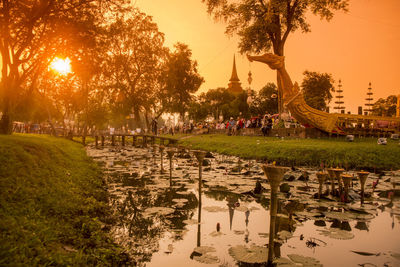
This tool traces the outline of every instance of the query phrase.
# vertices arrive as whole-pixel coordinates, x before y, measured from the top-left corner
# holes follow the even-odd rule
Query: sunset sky
[[[306,70],[331,73],[336,82],[341,78],[343,86],[346,111],[356,112],[357,106],[364,105],[369,81],[371,82],[375,100],[393,94],[400,94],[399,74],[400,60],[400,0],[351,0],[348,13],[338,12],[330,22],[322,21],[317,17],[310,15],[309,20],[312,32],[307,34],[297,32],[289,37],[285,47],[286,67],[293,81],[301,82],[303,78],[302,73]],[[136,0],[136,6],[149,15],[153,16],[153,20],[159,25],[160,31],[164,32],[166,37],[166,44],[171,47],[178,41],[188,44],[193,52],[193,58],[198,61],[200,74],[205,78],[205,83],[201,86],[200,92],[206,91],[211,88],[226,87],[231,74],[233,54],[236,53],[238,73],[244,88],[248,87],[247,74],[251,68],[253,75],[252,88],[258,91],[268,82],[275,82],[276,73],[260,63],[249,63],[244,55],[240,55],[237,48],[238,38],[234,36],[230,38],[224,34],[225,26],[222,22],[215,22],[207,13],[205,4],[200,0]]]

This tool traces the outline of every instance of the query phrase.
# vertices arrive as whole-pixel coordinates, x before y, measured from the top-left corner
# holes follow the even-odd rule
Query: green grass
[[[118,263],[123,259],[120,249],[114,244],[102,228],[105,223],[106,218],[110,218],[108,212],[106,191],[104,190],[100,168],[87,156],[81,145],[61,138],[33,135],[16,135],[8,136],[0,135],[0,266],[44,266],[48,265],[71,266],[107,266]]]
[[[159,136],[164,137],[176,139],[180,139],[186,137],[192,136],[194,134],[186,134],[178,133],[173,135],[169,134],[164,134]]]
[[[86,144],[93,143],[95,142],[95,138],[91,136],[86,136],[85,140]],[[79,143],[82,143],[82,137],[75,136],[74,138],[73,136],[73,140]],[[99,138],[99,142],[101,141]]]
[[[281,165],[308,166],[319,166],[323,163],[327,166],[340,166],[351,169],[380,170],[400,169],[400,147],[398,141],[393,141],[388,139],[388,146],[377,145],[377,138],[357,139],[353,142],[347,142],[342,139],[281,139],[270,137],[231,136],[221,135],[199,135],[180,140],[179,143],[194,149],[199,149],[248,158],[261,159],[271,161],[275,161]]]

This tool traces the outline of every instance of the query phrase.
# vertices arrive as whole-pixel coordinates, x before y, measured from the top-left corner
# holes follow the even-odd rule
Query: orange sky
[[[369,81],[372,85],[375,100],[381,97],[386,97],[391,94],[400,94],[400,86],[397,77],[400,65],[400,0],[350,0],[350,10],[347,14],[337,13],[331,22],[320,21],[318,17],[310,16],[309,20],[312,32],[307,34],[297,32],[289,37],[285,49],[287,69],[293,80],[301,83],[303,70],[307,70],[331,73],[336,81],[342,79],[345,107],[354,113],[359,105],[365,104],[365,99]],[[237,53],[237,37],[228,38],[224,33],[225,25],[221,23],[217,23],[207,14],[205,4],[200,0],[136,0],[136,6],[153,17],[160,29],[166,36],[166,45],[171,46],[178,41],[188,44],[193,52],[193,58],[199,62],[199,72],[206,80],[199,91],[206,91],[211,88],[226,87],[231,73],[233,53]],[[250,68],[253,75],[252,89],[258,90],[269,81],[275,82],[276,74],[261,63],[254,62],[250,65],[244,55],[237,54],[236,58],[239,77],[243,83],[243,87],[247,87],[247,74]]]

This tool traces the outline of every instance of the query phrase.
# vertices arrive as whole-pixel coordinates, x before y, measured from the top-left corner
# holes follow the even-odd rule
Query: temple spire
[[[232,73],[231,77],[229,81],[234,82],[232,81],[236,82],[238,82],[241,80],[239,80],[236,68],[235,56],[234,54],[233,62],[233,66]]]
[[[232,93],[237,94],[243,92],[243,90],[241,86],[240,80],[238,76],[236,66],[235,56],[234,54],[233,63],[232,74],[230,80],[228,81],[230,81],[228,85],[228,91],[230,91]]]

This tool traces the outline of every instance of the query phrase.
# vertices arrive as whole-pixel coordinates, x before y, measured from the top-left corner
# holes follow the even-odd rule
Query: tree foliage
[[[25,84],[30,78],[30,83],[34,84],[37,76],[45,69],[55,54],[61,51],[75,38],[81,37],[89,41],[88,37],[95,33],[95,27],[104,22],[104,15],[113,9],[119,7],[123,4],[123,0],[63,0],[41,1],[7,1],[0,1],[0,50],[2,61],[0,92],[2,117],[0,121],[0,133],[10,133],[12,118],[15,114],[15,109],[20,99],[23,99],[23,94],[32,87]]]
[[[174,45],[174,51],[170,53],[162,75],[163,75],[163,93],[162,97],[164,98],[163,104],[166,108],[166,111],[179,113],[183,119],[184,115],[193,99],[193,95],[199,88],[204,81],[203,77],[200,76],[197,69],[197,62],[191,59],[192,53],[188,46],[182,43],[178,43]]]
[[[331,74],[326,73],[312,72],[307,70],[303,73],[304,77],[301,85],[305,101],[310,106],[314,108],[322,111],[326,110],[327,106],[332,98],[331,92],[335,91],[334,85],[334,80]]]
[[[277,96],[278,92],[277,87],[275,84],[270,82],[265,85],[256,95],[252,104],[250,108],[252,114],[254,115],[258,115],[267,113],[272,114],[276,114],[278,111],[278,105]]]
[[[307,20],[307,16],[310,12],[318,16],[322,19],[331,20],[335,11],[340,10],[347,11],[348,4],[348,0],[230,0],[202,0],[207,6],[209,13],[213,15],[215,19],[227,22],[226,33],[230,35],[236,34],[240,37],[239,48],[241,53],[252,52],[258,53],[272,50],[275,55],[284,56],[284,47],[290,33],[300,29],[303,32],[310,32],[310,26]],[[283,108],[282,95],[282,86],[279,71],[277,74],[278,96],[278,105],[280,111]]]
[[[208,12],[214,15],[215,19],[227,22],[226,33],[231,34],[237,33],[240,38],[240,42],[239,47],[242,52],[257,52],[267,51],[272,48],[275,54],[280,55],[284,55],[284,45],[290,33],[299,30],[306,32],[310,32],[310,26],[306,17],[309,11],[323,19],[330,20],[334,14],[333,12],[339,10],[347,10],[349,0],[246,0],[234,1],[220,0],[201,0],[207,4]]]
[[[373,106],[372,107],[372,115],[381,116],[386,116],[390,117],[396,115],[397,100],[397,96],[393,95],[389,95],[386,99],[381,98],[375,102]]]
[[[159,90],[159,81],[168,52],[164,45],[164,34],[159,31],[157,26],[150,17],[136,9],[133,9],[126,18],[119,18],[107,28],[108,40],[106,44],[108,49],[105,69],[108,87],[112,96],[112,102],[120,107],[119,111],[126,115],[134,113],[137,128],[142,126],[140,112],[149,110],[156,90]]]

